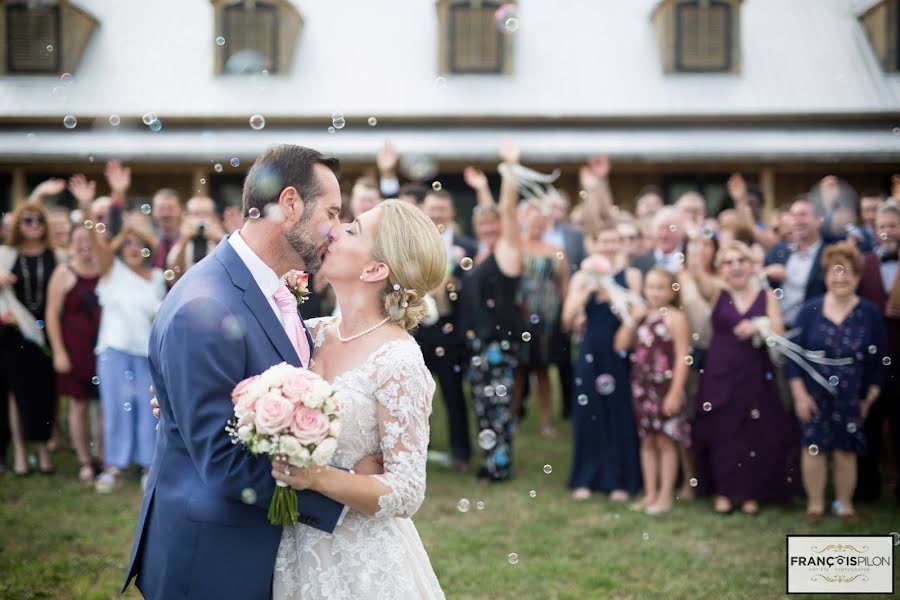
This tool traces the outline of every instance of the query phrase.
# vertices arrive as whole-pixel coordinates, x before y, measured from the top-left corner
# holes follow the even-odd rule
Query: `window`
[[[58,5],[37,6],[33,8],[24,2],[12,2],[6,5],[7,57],[6,71],[10,74],[47,73],[53,74],[59,72],[59,57],[62,50],[60,43],[60,11]]]
[[[860,20],[866,32],[872,47],[883,69],[888,72],[900,72],[900,17],[900,0],[880,0],[859,16]]]
[[[740,0],[662,0],[653,12],[652,19],[656,28],[663,67],[666,72],[681,73],[704,72],[737,72],[739,60],[739,18]]]
[[[286,0],[213,0],[216,17],[216,70],[217,74],[240,75],[264,73],[271,74],[284,74],[290,71],[292,58],[302,21],[301,17],[291,3]]]
[[[440,33],[439,58],[439,72],[447,74],[502,74],[511,72],[512,42],[514,36],[502,34],[496,23],[495,16],[503,3],[498,1],[482,0],[438,0],[438,13]]]

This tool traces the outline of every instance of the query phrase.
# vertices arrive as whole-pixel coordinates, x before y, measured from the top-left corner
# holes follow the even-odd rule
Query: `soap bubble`
[[[548,475],[552,473],[552,466],[549,464],[545,464],[543,468],[543,472]]]
[[[378,126],[377,125],[377,118],[373,116],[372,116],[368,118],[368,125],[372,127]]]
[[[816,444],[811,444],[808,448],[808,453],[812,456],[817,456],[819,453],[819,448]]]
[[[150,130],[154,132],[159,132],[162,128],[162,124],[160,120],[158,119],[154,119],[149,125]]]
[[[484,429],[478,433],[478,446],[484,450],[491,450],[496,446],[497,440],[497,433],[490,429]]]
[[[258,219],[261,215],[260,211],[257,207],[253,207],[249,209],[248,214],[249,218],[254,219]]]
[[[446,87],[447,82],[445,78],[443,77],[437,77],[434,81],[434,86],[439,89],[442,89]]]
[[[577,402],[580,406],[584,406],[587,405],[589,400],[587,395],[585,394],[581,394],[577,396]]]
[[[257,500],[257,493],[251,488],[244,488],[241,493],[241,498],[243,503],[250,505],[255,504]]]
[[[264,116],[257,114],[255,114],[250,117],[249,122],[250,125],[253,130],[262,130],[265,126],[266,122]]]
[[[773,295],[777,300],[781,300],[784,296],[784,291],[780,288],[775,288],[773,291]]]
[[[217,36],[219,37],[216,37],[215,42],[218,46],[224,46],[226,42],[226,41],[225,37],[221,36]]]
[[[442,185],[440,181],[436,181],[432,183],[432,189],[435,191],[439,191],[442,189]]]
[[[63,122],[64,126],[68,129],[74,129],[77,125],[77,120],[75,116],[71,115],[64,116]]]
[[[616,385],[615,379],[611,374],[605,373],[598,376],[595,382],[595,386],[598,393],[602,395],[610,395],[615,391]]]
[[[882,360],[882,364],[885,366],[890,366],[892,361],[890,356],[884,356]]]
[[[702,406],[703,410],[707,412],[711,411],[712,407],[711,403],[707,401],[708,402],[704,402]]]
[[[521,339],[525,342],[529,342],[532,338],[531,334],[528,332],[523,332],[521,336]]]
[[[151,204],[145,203],[141,205],[140,210],[143,214],[147,215],[151,214],[152,210]]]
[[[214,171],[218,173],[224,172],[223,171],[223,167],[221,163],[216,163],[214,166]]]
[[[346,123],[343,114],[340,112],[333,112],[332,115],[332,126],[336,129],[342,129]]]
[[[510,553],[507,558],[508,563],[511,565],[516,565],[518,562],[519,558],[517,553]]]
[[[529,495],[531,498],[535,498],[537,494],[536,490],[530,490]]]
[[[175,272],[173,270],[169,269],[164,271],[164,277],[167,281],[171,281],[174,280],[175,276]]]
[[[109,118],[109,122],[111,126],[116,127],[120,125],[121,120],[119,116],[117,115],[111,115]]]
[[[457,504],[457,508],[460,512],[464,513],[469,511],[470,507],[470,501],[465,498],[461,498]]]
[[[142,121],[144,124],[149,126],[151,122],[152,122],[158,119],[155,113],[149,112],[145,113],[142,117]]]
[[[234,157],[230,159],[230,165],[235,168],[239,166],[240,162],[239,158],[235,157]]]
[[[460,263],[461,268],[466,271],[472,269],[474,262],[471,257],[464,257]]]
[[[141,250],[141,256],[145,258],[146,258],[150,257],[151,253],[150,248],[146,247]]]
[[[106,232],[106,226],[104,223],[100,222],[95,225],[95,231],[100,234],[102,234]]]

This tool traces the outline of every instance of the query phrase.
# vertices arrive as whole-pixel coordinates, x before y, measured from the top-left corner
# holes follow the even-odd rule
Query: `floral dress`
[[[678,442],[690,444],[690,427],[683,410],[678,415],[670,417],[664,416],[662,410],[663,401],[671,386],[673,365],[674,345],[663,315],[656,314],[649,317],[640,324],[637,330],[638,346],[634,354],[634,363],[631,373],[632,400],[639,436],[643,438],[650,434],[663,434]]]

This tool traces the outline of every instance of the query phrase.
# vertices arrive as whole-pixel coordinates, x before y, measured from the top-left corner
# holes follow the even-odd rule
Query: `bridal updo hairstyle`
[[[413,330],[428,314],[428,306],[425,299],[426,294],[440,286],[444,279],[448,259],[446,250],[439,231],[432,221],[413,205],[397,200],[387,200],[379,204],[381,215],[380,223],[375,234],[372,255],[373,259],[388,266],[390,274],[382,293],[384,307],[393,322],[407,330]]]

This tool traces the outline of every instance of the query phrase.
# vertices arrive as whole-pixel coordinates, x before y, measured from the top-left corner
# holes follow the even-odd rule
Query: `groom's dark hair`
[[[252,209],[257,209],[260,214],[264,213],[266,205],[277,202],[279,195],[285,187],[292,186],[297,189],[304,203],[304,209],[309,209],[314,203],[321,193],[321,186],[314,169],[315,164],[322,164],[334,173],[336,177],[340,178],[340,162],[337,158],[324,155],[316,150],[292,144],[279,144],[268,148],[256,160],[246,176],[243,188],[242,203],[243,214],[245,218],[249,216]]]

